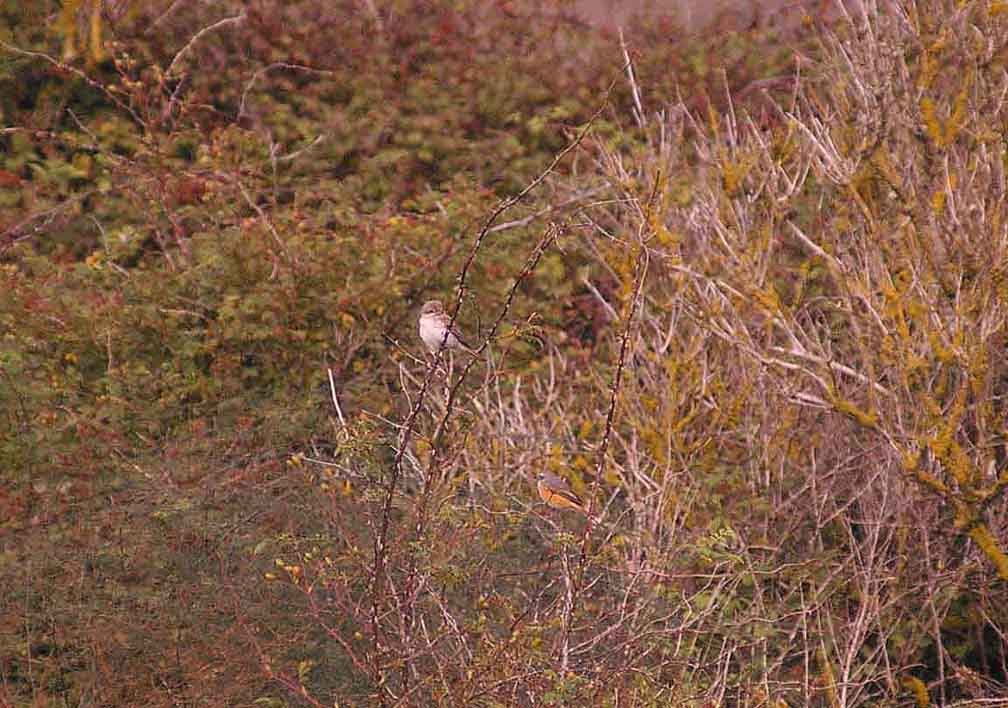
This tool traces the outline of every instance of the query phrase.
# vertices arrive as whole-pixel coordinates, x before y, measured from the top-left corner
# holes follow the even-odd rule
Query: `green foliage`
[[[1003,47],[1005,12],[975,3],[940,4],[809,30],[785,18],[728,32],[725,19],[688,36],[669,18],[627,23],[624,37],[637,85],[630,84],[619,40],[574,19],[561,5],[403,2],[113,3],[82,1],[0,4],[0,142],[0,470],[0,583],[0,702],[16,705],[340,704],[493,705],[923,704],[1006,690],[995,647],[1006,623],[997,590],[1004,559],[1003,269],[1004,185]],[[463,269],[466,275],[457,324],[484,352],[432,363],[415,338],[417,306],[434,296],[451,303]],[[534,474],[543,468],[566,476],[594,513],[592,521],[538,503]],[[475,244],[489,213],[541,173],[602,106],[582,144]]]

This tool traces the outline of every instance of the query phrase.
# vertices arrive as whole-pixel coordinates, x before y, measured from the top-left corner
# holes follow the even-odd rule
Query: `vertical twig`
[[[346,422],[339,403],[336,390],[333,373],[331,367],[327,369],[332,401],[341,425],[342,427],[346,428]]]
[[[632,95],[634,101],[633,114],[638,127],[642,129],[646,128],[646,117],[643,109],[640,94],[640,90],[635,75],[631,58],[626,45],[624,37],[623,28],[619,27],[619,34],[620,45],[623,55],[628,78],[631,87]]]

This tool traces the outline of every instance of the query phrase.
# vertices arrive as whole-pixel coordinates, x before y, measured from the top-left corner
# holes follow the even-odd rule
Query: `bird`
[[[541,471],[537,478],[537,488],[540,498],[551,507],[560,509],[567,508],[578,510],[590,518],[591,516],[583,501],[571,488],[568,482],[557,475],[546,471]]]
[[[473,354],[474,350],[463,341],[455,328],[448,331],[446,335],[451,319],[440,300],[429,300],[422,305],[418,323],[419,336],[430,352],[435,355],[442,349],[461,349]]]

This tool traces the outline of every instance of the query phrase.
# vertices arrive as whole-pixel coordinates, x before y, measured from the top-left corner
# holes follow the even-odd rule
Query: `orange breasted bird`
[[[587,516],[591,516],[583,501],[571,488],[568,482],[557,475],[546,471],[541,471],[537,478],[537,488],[540,498],[551,507],[561,509],[567,508],[579,511]]]

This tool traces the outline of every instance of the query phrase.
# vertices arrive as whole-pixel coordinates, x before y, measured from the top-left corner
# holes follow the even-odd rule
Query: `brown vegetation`
[[[891,3],[814,28],[764,25],[735,33],[672,34],[673,21],[626,28],[621,39],[589,29],[563,9],[517,3],[337,2],[147,3],[82,1],[2,5],[2,105],[0,355],[0,703],[15,705],[685,705],[988,705],[1008,698],[1006,362],[1008,7],[998,2]],[[442,298],[478,353],[430,358],[414,331],[420,302]],[[551,509],[538,499],[534,479],[542,469],[566,477],[591,514]]]

